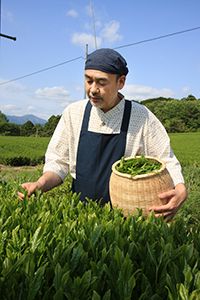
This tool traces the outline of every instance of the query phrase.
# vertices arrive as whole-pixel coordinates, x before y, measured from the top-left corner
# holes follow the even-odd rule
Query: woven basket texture
[[[138,175],[132,178],[130,175],[122,173],[116,171],[115,167],[120,161],[113,164],[112,168],[112,172],[109,185],[110,195],[111,202],[113,207],[117,206],[118,209],[124,209],[124,216],[127,217],[129,212],[131,216],[137,208],[142,209],[143,211],[143,216],[147,217],[149,213],[148,209],[152,206],[159,206],[167,203],[168,199],[159,199],[158,195],[169,190],[173,189],[173,182],[164,162],[159,159],[154,157],[146,156],[150,160],[155,160],[159,161],[162,165],[158,173],[153,173],[142,175]]]

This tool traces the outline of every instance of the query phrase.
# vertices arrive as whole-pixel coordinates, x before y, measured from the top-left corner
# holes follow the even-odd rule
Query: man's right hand
[[[42,192],[41,193],[41,194],[52,189],[53,188],[62,184],[62,181],[60,177],[56,174],[50,171],[48,171],[44,173],[43,174],[36,182],[30,182],[24,183],[21,185],[24,191],[27,190],[28,190],[28,197],[29,197],[33,194],[35,194],[36,189]],[[20,191],[17,192],[19,200],[23,200],[24,198],[24,193]]]
[[[30,197],[33,193],[34,195],[37,188],[39,190],[38,182],[26,182],[28,183],[23,183],[21,186],[24,191],[27,190],[28,190],[28,197]],[[18,194],[18,198],[21,200],[25,199],[24,198],[24,194],[23,192],[19,190],[17,193]]]

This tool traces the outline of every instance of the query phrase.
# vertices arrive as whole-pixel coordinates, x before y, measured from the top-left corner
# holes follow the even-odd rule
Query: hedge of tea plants
[[[41,196],[39,192],[29,199],[26,194],[23,202],[17,199],[18,182],[0,178],[0,300],[21,299],[31,300],[50,299],[56,300],[107,299],[119,300],[138,299],[142,300],[165,299],[175,300],[182,299],[200,299],[200,225],[189,226],[182,220],[172,223],[170,227],[162,218],[155,218],[153,211],[146,220],[142,216],[142,211],[138,211],[135,215],[124,218],[121,210],[112,209],[108,203],[105,207],[101,207],[95,202],[89,201],[85,206],[79,200],[79,196],[69,192],[70,182],[66,181],[62,186]]]

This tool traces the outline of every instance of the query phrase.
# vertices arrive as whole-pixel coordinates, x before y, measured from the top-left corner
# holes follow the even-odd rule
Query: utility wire
[[[94,34],[95,48],[97,51],[97,47],[96,36],[95,29],[94,16],[92,4],[92,0],[90,0],[91,10],[92,17],[93,29]]]
[[[155,40],[156,40],[168,37],[175,35],[181,34],[184,33],[191,31],[200,29],[200,25],[199,27],[189,29],[173,33],[157,37],[144,40],[137,42],[124,45],[113,48],[114,49],[118,49],[130,46],[132,46],[143,43],[148,42]]]
[[[168,37],[184,33],[200,29],[200,26],[194,28],[188,29],[181,31],[169,34],[157,37],[144,40],[137,42],[124,45],[113,48],[114,49],[118,49],[127,47],[137,45],[143,43],[152,41]],[[1,85],[8,83],[24,78],[37,74],[41,72],[46,71],[48,70],[62,65],[79,59],[81,58],[85,60],[85,58],[81,56],[78,57],[70,60],[69,60],[47,68],[31,73],[14,79],[6,81],[0,84]]]
[[[82,56],[79,56],[79,57],[63,62],[52,66],[41,70],[37,71],[31,73],[17,78],[3,82],[4,83],[0,83],[0,85],[2,85],[8,83],[24,78],[40,73],[56,67],[72,62],[81,58],[85,60]]]

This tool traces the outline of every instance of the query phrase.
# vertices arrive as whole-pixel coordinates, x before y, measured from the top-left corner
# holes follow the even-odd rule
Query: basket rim
[[[161,162],[161,167],[160,169],[156,171],[151,173],[138,175],[134,176],[129,175],[131,174],[122,173],[116,170],[116,168],[115,168],[118,163],[120,163],[121,160],[116,161],[112,166],[112,170],[116,175],[127,178],[135,180],[148,177],[154,176],[164,171],[166,167],[166,163],[162,160],[159,158],[151,156],[145,156],[145,158],[158,161],[160,164]],[[141,158],[141,156],[137,156],[133,157],[128,157],[124,159],[127,160],[133,158]]]

